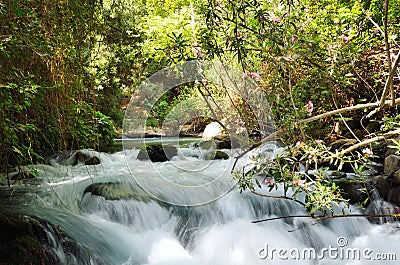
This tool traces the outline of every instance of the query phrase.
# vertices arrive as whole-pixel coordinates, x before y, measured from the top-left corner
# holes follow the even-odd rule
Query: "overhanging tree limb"
[[[363,104],[359,104],[352,106],[339,109],[338,109],[331,111],[305,119],[299,121],[299,123],[304,124],[306,124],[323,118],[332,116],[336,114],[342,113],[350,111],[357,110],[365,108],[372,108],[376,107],[376,108],[380,106],[381,102],[377,101],[377,102]],[[395,105],[400,104],[400,98],[395,99]],[[390,104],[392,100],[386,100],[385,102],[384,100],[384,104]]]
[[[399,135],[400,133],[400,129],[397,129],[379,136],[368,139],[367,139],[349,147],[332,156],[328,157],[324,159],[324,162],[328,161],[333,158],[342,156],[347,153],[351,152],[358,149],[359,148],[370,144],[379,141],[384,140],[395,135]]]
[[[392,104],[393,100],[386,100],[382,97],[380,101],[372,102],[374,103],[359,104],[354,106],[338,109],[331,111],[306,119],[300,121],[298,122],[304,124],[317,120],[337,114],[350,111],[366,108],[378,108],[366,116],[369,117],[373,114],[380,110],[384,106]],[[396,57],[395,61],[387,79],[385,85],[384,90],[388,91],[390,87],[391,80],[393,80],[395,74],[400,62],[400,51],[399,51]],[[399,105],[400,103],[400,98],[398,98],[394,100],[394,105]]]

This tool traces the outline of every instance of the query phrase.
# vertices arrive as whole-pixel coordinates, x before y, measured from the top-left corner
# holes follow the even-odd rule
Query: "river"
[[[306,214],[305,210],[294,202],[260,197],[247,192],[240,194],[227,173],[234,159],[206,161],[192,147],[180,147],[181,156],[167,162],[157,163],[136,160],[138,150],[134,148],[112,154],[100,153],[88,150],[82,151],[100,157],[101,164],[94,166],[77,165],[71,166],[55,163],[51,165],[36,165],[40,178],[23,186],[16,187],[15,200],[10,200],[6,211],[20,212],[40,217],[59,227],[105,264],[176,265],[246,265],[269,264],[399,264],[395,261],[381,259],[400,259],[400,235],[399,222],[373,224],[365,218],[347,218],[328,220],[313,225],[311,218],[291,218],[254,224],[250,221],[271,217]],[[90,193],[87,189],[95,184],[111,195],[110,199]],[[66,257],[65,253],[56,249],[67,264],[80,264],[76,259]],[[390,206],[377,198],[371,206]],[[266,193],[266,186],[258,191]],[[97,264],[94,259],[87,264]],[[353,212],[359,211],[354,205]]]

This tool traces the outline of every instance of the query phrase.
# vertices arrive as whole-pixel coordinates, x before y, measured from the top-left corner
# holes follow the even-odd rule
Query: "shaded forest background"
[[[14,166],[34,163],[60,150],[91,148],[97,149],[103,145],[111,145],[118,129],[122,126],[123,112],[132,94],[141,82],[160,69],[194,59],[219,60],[240,68],[263,89],[274,113],[278,129],[284,129],[278,139],[287,144],[318,139],[333,142],[342,139],[368,139],[385,133],[399,127],[400,118],[397,106],[382,106],[372,116],[368,107],[323,117],[318,120],[302,123],[300,121],[331,110],[379,101],[396,97],[399,93],[399,73],[393,65],[400,47],[397,42],[400,31],[400,1],[355,0],[351,1],[326,0],[284,1],[231,0],[211,1],[167,0],[163,1],[111,0],[65,1],[10,0],[0,2],[0,172],[7,172]],[[153,117],[147,125],[157,127],[173,106],[194,93],[190,86],[183,86],[169,92],[153,107]],[[390,82],[388,93],[384,93],[390,70],[395,69]]]

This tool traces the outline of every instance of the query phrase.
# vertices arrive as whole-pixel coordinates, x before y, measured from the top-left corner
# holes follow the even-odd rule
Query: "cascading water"
[[[86,264],[95,264],[188,265],[217,265],[296,264],[397,264],[398,261],[378,260],[376,254],[396,254],[395,258],[400,259],[400,231],[398,222],[386,223],[381,225],[371,224],[366,218],[349,218],[326,220],[318,224],[312,225],[311,218],[291,218],[253,224],[252,221],[271,217],[306,214],[304,210],[294,202],[260,197],[247,193],[240,194],[235,187],[228,194],[218,194],[219,199],[199,206],[178,206],[166,203],[177,198],[195,204],[222,190],[229,190],[234,184],[226,178],[200,193],[191,193],[160,181],[160,171],[165,179],[178,180],[181,185],[192,184],[200,185],[216,174],[221,174],[218,170],[232,165],[233,159],[208,162],[207,169],[200,174],[195,173],[189,174],[182,168],[189,167],[194,162],[189,159],[173,158],[181,167],[172,166],[171,162],[155,163],[155,167],[150,166],[151,162],[135,160],[138,152],[134,149],[112,154],[98,153],[91,151],[86,151],[100,157],[101,164],[94,166],[86,166],[82,164],[71,166],[58,164],[38,166],[39,180],[24,188],[18,196],[18,200],[10,209],[45,219],[58,226],[97,258],[90,260]],[[141,189],[130,175],[131,170],[136,179],[145,179],[145,185],[153,185],[150,190],[163,200],[158,200]],[[348,249],[360,250],[361,255],[369,248],[372,252],[368,255],[375,260],[368,260],[362,256],[348,257],[341,255]],[[181,148],[180,154],[202,157],[190,148]],[[316,253],[315,257],[301,258],[302,251],[314,249]],[[337,256],[329,251],[329,247],[338,249]],[[206,160],[196,160],[197,166]],[[74,264],[74,260],[70,260],[67,264]]]

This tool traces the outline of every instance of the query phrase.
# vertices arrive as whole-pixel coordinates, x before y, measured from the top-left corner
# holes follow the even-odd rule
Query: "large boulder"
[[[40,265],[45,264],[81,264],[85,265],[92,264],[105,264],[94,257],[78,243],[72,239],[61,230],[59,226],[52,225],[47,221],[37,217],[20,214],[0,213],[0,264],[9,265],[13,264],[17,265],[30,264]]]
[[[55,257],[46,249],[45,245],[48,244],[48,239],[45,231],[43,228],[44,222],[37,220],[25,215],[10,215],[0,214],[0,264],[55,264],[56,262]]]
[[[205,141],[213,139],[221,139],[227,136],[227,133],[223,127],[217,122],[211,122],[206,126],[202,135],[202,139]]]
[[[107,200],[125,200],[134,199],[146,202],[150,201],[150,198],[136,185],[130,183],[114,182],[103,182],[101,183],[94,183],[88,186],[84,191],[84,195],[88,193],[94,195],[103,197]]]
[[[400,206],[400,186],[393,186],[391,178],[389,177],[384,176],[380,176],[377,180],[375,186],[379,193],[381,197],[385,200],[398,206]]]
[[[174,146],[168,145],[164,145],[160,143],[157,143],[153,144],[149,144],[142,148],[139,152],[137,158],[139,160],[150,160],[153,162],[164,162],[170,160],[174,155],[175,157],[178,153],[178,149]]]
[[[390,155],[386,157],[384,161],[384,174],[386,175],[390,175],[394,173],[400,169],[400,156],[396,155]]]

